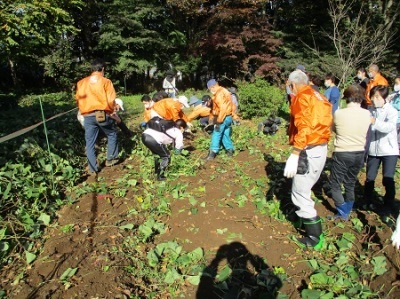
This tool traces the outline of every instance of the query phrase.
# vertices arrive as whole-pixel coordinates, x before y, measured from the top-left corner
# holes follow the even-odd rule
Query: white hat
[[[115,104],[119,105],[119,107],[122,108],[120,109],[124,111],[123,104],[123,102],[120,98],[116,98],[115,100]]]
[[[179,95],[178,100],[184,107],[188,108],[189,106],[188,102],[188,98],[185,96],[180,96]]]

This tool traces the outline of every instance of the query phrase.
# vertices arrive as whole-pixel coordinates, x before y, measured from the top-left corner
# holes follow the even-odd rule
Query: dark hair
[[[98,71],[102,71],[105,67],[105,63],[103,61],[97,60],[95,61],[93,61],[91,65],[91,71],[93,72]]]
[[[331,73],[330,73],[325,76],[325,80],[331,80],[335,85],[336,83],[336,76],[335,76]]]
[[[181,127],[185,129],[187,128],[187,124],[183,119],[179,119],[175,121],[175,123],[177,128],[181,128]]]
[[[210,100],[212,98],[208,95],[203,95],[202,98],[202,102],[206,102]]]
[[[320,87],[322,84],[322,80],[318,77],[314,75],[315,76],[310,76],[309,79],[310,77],[309,81],[311,81],[315,86]]]
[[[357,72],[361,72],[366,74],[366,76],[368,76],[367,71],[364,67],[359,67],[361,68],[358,68]]]
[[[352,84],[345,89],[343,93],[343,98],[346,99],[346,103],[350,103],[352,102],[357,103],[361,103],[365,100],[365,96],[364,89],[358,84]]]
[[[155,102],[157,102],[163,99],[164,97],[162,93],[161,92],[157,92],[152,96],[152,100]]]
[[[379,85],[374,87],[373,87],[370,92],[370,98],[372,98],[377,92],[381,95],[383,99],[386,99],[389,93],[389,88],[387,86]]]
[[[141,101],[142,102],[150,102],[151,100],[150,96],[146,94],[142,96]]]

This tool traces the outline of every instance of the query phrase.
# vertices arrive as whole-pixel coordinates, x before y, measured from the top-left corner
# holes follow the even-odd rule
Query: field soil
[[[200,247],[204,250],[207,265],[220,268],[228,263],[233,267],[240,262],[246,269],[246,279],[257,279],[260,263],[262,268],[283,269],[285,280],[275,280],[273,287],[278,287],[280,293],[294,299],[301,298],[301,291],[308,287],[310,275],[314,272],[306,260],[322,255],[317,251],[300,249],[290,237],[300,235],[289,221],[258,212],[250,199],[239,205],[232,200],[243,195],[250,198],[249,189],[258,188],[265,196],[265,200],[282,202],[279,213],[284,214],[290,206],[290,180],[283,179],[282,172],[288,146],[285,138],[269,138],[256,136],[250,141],[253,150],[237,151],[231,159],[222,151],[217,158],[198,167],[195,176],[182,176],[167,180],[168,184],[187,184],[186,191],[194,194],[204,205],[195,212],[188,199],[175,199],[170,202],[171,213],[163,219],[168,229],[166,233],[157,235],[152,239],[153,244],[175,240],[187,251]],[[122,225],[133,207],[137,206],[137,194],[130,189],[122,198],[99,191],[75,195],[75,201],[59,210],[54,224],[47,228],[43,242],[37,244],[40,254],[24,273],[12,265],[4,267],[2,273],[2,284],[9,298],[139,298],[146,290],[146,282],[127,273],[126,267],[130,265],[129,258],[120,252],[125,238],[133,232],[120,229],[116,224]],[[367,210],[360,204],[351,217],[359,217],[366,229],[359,233],[352,250],[356,251],[363,246],[369,246],[369,250],[382,253],[388,259],[388,270],[367,284],[381,298],[400,298],[399,274],[400,256],[389,243],[393,225],[384,223],[377,213]],[[134,157],[128,155],[123,162],[115,166],[102,168],[97,179],[85,176],[81,183],[82,188],[91,184],[115,185],[117,181],[134,168],[140,167]],[[161,290],[154,298],[229,298],[219,296],[213,288],[212,279],[201,280],[198,286],[184,284],[172,295],[167,290]],[[324,176],[313,190],[319,215],[324,219],[323,227],[328,235],[339,234],[351,229],[326,220],[326,215],[333,215],[333,202],[322,190]],[[236,289],[230,298],[258,298],[242,289]],[[205,151],[192,147],[190,156],[196,159],[206,155]],[[261,186],[246,186],[247,177],[266,183]],[[60,279],[68,268],[78,270],[67,280]],[[282,153],[282,161],[275,161],[271,156],[271,152]],[[138,226],[145,220],[140,214],[135,216]],[[365,172],[360,174],[360,184],[364,182]],[[357,186],[358,197],[361,201],[361,188]],[[138,251],[148,251],[145,243]],[[139,175],[137,185],[144,183]],[[142,269],[131,269],[131,271],[145,271]],[[274,143],[272,149],[266,143]],[[220,258],[222,252],[227,258]]]

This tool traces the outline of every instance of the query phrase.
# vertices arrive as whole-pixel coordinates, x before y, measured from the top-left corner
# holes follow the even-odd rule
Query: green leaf
[[[373,270],[375,275],[381,275],[385,273],[387,271],[386,267],[387,261],[386,263],[386,258],[383,256],[377,256],[373,258],[371,262],[374,266],[374,270]]]
[[[186,281],[193,285],[197,286],[198,284],[199,286],[200,280],[200,275],[195,275],[197,276],[190,276],[186,277]]]
[[[154,250],[152,250],[148,252],[147,257],[149,265],[153,267],[156,267],[159,262],[158,256],[157,255]]]
[[[26,262],[29,264],[30,264],[35,260],[37,256],[34,254],[27,251],[25,251]]]
[[[38,220],[42,221],[44,225],[48,226],[50,222],[50,218],[51,220],[50,216],[44,213],[43,213],[39,216]]]
[[[62,281],[65,281],[69,279],[71,277],[77,272],[78,268],[67,268],[60,277],[61,282]]]
[[[164,280],[165,284],[166,283],[172,284],[173,283],[177,280],[181,279],[182,276],[174,269],[169,269],[171,270],[168,270]]]
[[[320,299],[322,294],[324,293],[318,290],[308,289],[304,289],[301,293],[301,298],[304,299]]]
[[[120,229],[125,230],[123,229],[130,230],[134,228],[134,224],[130,223],[125,225],[119,226]]]
[[[216,277],[216,279],[220,282],[224,281],[231,275],[232,271],[230,267],[228,266],[230,265],[226,265],[218,274]]]
[[[319,285],[327,285],[328,283],[328,276],[324,273],[319,273],[312,275],[310,278],[312,284]]]

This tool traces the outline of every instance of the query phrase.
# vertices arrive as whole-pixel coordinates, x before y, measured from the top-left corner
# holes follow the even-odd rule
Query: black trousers
[[[165,144],[160,144],[151,136],[147,134],[143,133],[142,136],[142,141],[145,146],[154,154],[155,165],[156,171],[158,167],[158,165],[161,169],[165,169],[169,164],[170,158],[170,154]]]

